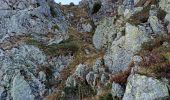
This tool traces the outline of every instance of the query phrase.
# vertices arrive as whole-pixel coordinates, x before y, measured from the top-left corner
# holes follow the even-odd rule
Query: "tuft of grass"
[[[99,97],[99,100],[113,100],[113,99],[112,94],[110,93],[106,93],[108,94],[105,94]],[[119,99],[114,99],[114,100],[118,100]]]
[[[52,29],[54,29],[55,31],[55,29],[59,30],[60,29],[58,25],[57,24],[53,26]]]
[[[72,54],[76,53],[79,49],[79,47],[78,43],[77,43],[74,41],[68,41],[62,42],[58,44],[46,45],[32,38],[29,38],[27,41],[28,44],[37,46],[39,48],[44,51],[44,53],[50,56],[53,56],[66,55],[70,53]]]

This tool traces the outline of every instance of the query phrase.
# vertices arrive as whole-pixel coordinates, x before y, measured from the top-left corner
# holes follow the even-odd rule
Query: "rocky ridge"
[[[168,0],[83,0],[77,5],[61,5],[57,4],[52,0],[1,0],[0,3],[0,100],[61,100],[143,100],[157,100],[168,99],[169,95],[170,85],[170,26],[170,1]]]

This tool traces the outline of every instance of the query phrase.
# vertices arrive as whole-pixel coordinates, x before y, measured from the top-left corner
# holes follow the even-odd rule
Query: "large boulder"
[[[29,90],[30,92],[29,88],[32,92],[31,93],[35,96],[33,97],[38,97],[39,99],[43,97],[43,94],[40,93],[44,92],[44,86],[43,82],[46,81],[45,76],[46,75],[41,75],[40,79],[37,78],[33,75],[38,74],[37,71],[40,67],[37,66],[43,66],[47,64],[46,60],[46,56],[44,55],[42,51],[41,51],[36,47],[29,45],[21,45],[21,46],[17,48],[13,48],[12,50],[8,50],[8,52],[4,54],[3,58],[0,62],[1,66],[0,70],[3,72],[2,77],[2,78],[0,81],[0,82],[2,86],[7,88],[7,93],[8,94],[3,97],[5,98],[9,98],[12,96],[8,95],[10,92],[15,100],[22,100],[25,94],[27,100],[32,100],[32,96],[30,97],[31,99],[27,96],[27,92],[30,93]],[[11,90],[10,86],[13,85],[12,89]],[[28,90],[28,91],[24,92],[22,91],[25,91],[25,89]],[[20,97],[20,92],[23,93]],[[18,75],[18,73],[21,73],[21,75]],[[13,83],[11,83],[11,80],[13,80]],[[42,82],[42,83],[40,82],[41,80]],[[18,85],[19,87],[17,87]],[[18,88],[18,90],[16,89]],[[28,80],[25,80],[26,79]],[[29,86],[30,84],[30,87]]]
[[[29,85],[24,79],[24,77],[18,74],[19,75],[16,75],[13,81],[11,93],[13,100],[34,100],[35,99],[33,94],[32,93],[31,87]]]
[[[155,99],[164,97],[169,96],[168,88],[166,84],[163,82],[158,80],[151,77],[143,76],[145,75],[133,74],[135,75],[130,75],[128,79],[128,83],[127,84],[125,93],[123,97],[123,100],[155,100]]]
[[[109,71],[113,73],[114,74],[127,69],[129,64],[132,60],[134,53],[138,51],[139,50],[142,43],[147,41],[149,38],[149,33],[146,32],[146,28],[143,26],[135,26],[128,23],[126,25],[125,36],[122,37],[118,40],[113,42],[111,48],[109,49],[108,50],[104,57],[105,66],[109,68]]]
[[[159,5],[160,8],[165,11],[169,14],[170,12],[170,0],[160,0]]]
[[[7,38],[20,35],[24,36],[27,35],[33,35],[37,40],[41,40],[40,39],[46,42],[58,43],[67,38],[68,38],[67,31],[67,26],[68,26],[65,20],[59,7],[58,6],[60,5],[55,4],[53,0],[46,0],[48,1],[42,0],[30,0],[29,2],[22,0],[19,1],[15,0],[2,0],[0,6],[1,4],[0,13],[1,17],[0,18],[0,32],[1,34],[0,39],[0,43],[1,43],[7,39]],[[54,35],[55,36],[51,39],[49,40],[43,35],[47,35],[49,33],[53,33]],[[53,27],[57,25],[58,26],[57,28]]]
[[[102,22],[101,20],[101,24],[98,25],[94,34],[93,39],[93,43],[96,49],[100,49],[109,47],[114,39],[116,38],[116,31],[115,27],[113,23],[114,23],[114,18],[110,17],[112,18],[105,18]]]
[[[166,33],[164,29],[164,26],[162,25],[160,20],[157,20],[159,19],[155,16],[150,16],[148,20],[148,21],[150,24],[154,33],[160,35],[161,34],[165,34]]]

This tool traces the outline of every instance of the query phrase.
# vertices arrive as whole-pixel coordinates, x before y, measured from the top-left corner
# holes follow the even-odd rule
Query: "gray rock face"
[[[1,14],[0,20],[1,24],[0,25],[0,30],[1,34],[0,39],[0,43],[2,43],[6,39],[13,36],[24,35],[32,34],[34,37],[37,36],[38,33],[39,35],[38,34],[39,39],[41,34],[42,41],[43,40],[47,42],[46,37],[42,37],[45,34],[52,33],[55,35],[53,39],[49,42],[53,41],[57,41],[56,38],[57,37],[61,37],[57,43],[62,41],[60,40],[62,37],[62,40],[68,38],[66,30],[67,30],[67,24],[62,20],[64,20],[60,10],[54,3],[54,2],[47,0],[49,1],[41,0],[43,1],[37,0],[33,0],[26,2],[28,1],[22,0],[19,1],[15,0],[2,0],[1,6],[0,11],[0,16]],[[53,29],[54,24],[55,25],[57,24],[60,29]],[[54,13],[49,9],[53,9],[55,10],[53,11],[57,13]]]
[[[165,34],[166,33],[163,26],[156,16],[150,16],[148,21],[149,21],[150,24],[154,33],[159,35],[160,34]]]
[[[160,8],[165,11],[169,14],[170,12],[170,0],[160,0],[159,5]]]
[[[97,59],[95,63],[92,67],[94,72],[100,74],[98,73],[103,73],[104,71],[103,63],[102,59]]]
[[[146,32],[146,28],[142,26],[139,26],[137,27],[127,23],[125,33],[126,35],[122,37],[118,40],[113,42],[111,48],[109,49],[104,57],[105,66],[107,66],[112,73],[117,73],[119,72],[127,69],[129,63],[132,61],[133,55],[137,50],[139,50],[142,43],[147,41],[149,36],[150,35]]]
[[[0,99],[4,100],[2,99],[4,99],[3,96],[3,92],[5,91],[4,87],[1,87],[0,85]]]
[[[112,91],[111,91],[113,98],[119,97],[117,98],[122,98],[124,94],[124,90],[121,85],[120,85],[116,83],[112,83]]]
[[[40,79],[40,80],[34,76],[36,73],[37,68],[38,70],[38,65],[43,65],[47,64],[46,60],[46,56],[36,47],[28,45],[23,45],[18,48],[13,48],[12,50],[6,51],[3,57],[2,56],[3,60],[0,61],[0,63],[2,63],[0,70],[5,73],[2,74],[2,80],[0,80],[0,82],[2,86],[7,88],[8,89],[7,93],[10,93],[11,91],[12,97],[11,97],[8,95],[7,95],[3,98],[12,98],[15,100],[23,100],[24,97],[27,100],[32,100],[35,98],[33,97],[38,97],[39,99],[43,97],[43,93],[42,95],[39,93],[45,90],[44,84],[39,81],[45,81],[43,77],[43,80]],[[10,87],[12,83],[13,87],[11,89]],[[10,82],[13,81],[13,83]],[[31,79],[26,79],[29,78]],[[30,95],[27,95],[28,94]]]
[[[136,74],[134,75],[130,75],[128,79],[128,83],[127,84],[125,93],[123,97],[123,100],[130,100],[128,99],[133,100],[155,100],[153,99],[164,97],[169,96],[168,89],[167,85],[164,83],[156,79],[149,77],[148,77],[141,75]]]
[[[24,77],[18,74],[19,75],[16,75],[13,81],[13,83],[11,93],[13,100],[34,100],[34,95],[32,93],[31,89],[29,85],[24,79]]]
[[[108,74],[104,73],[101,75],[101,80],[100,78],[101,83],[105,85],[106,87],[109,81],[109,77],[110,78]]]
[[[95,77],[95,73],[94,72],[90,72],[86,75],[86,79],[89,85],[90,84],[92,87],[95,86],[95,80],[96,82]]]
[[[92,32],[93,28],[91,24],[89,23],[85,23],[87,24],[82,24],[82,30],[80,31],[85,32]]]
[[[88,8],[88,12],[95,24],[99,23],[97,22],[99,21],[103,18],[107,16],[107,17],[110,16],[114,16],[116,14],[118,6],[118,4],[116,0],[82,0],[80,3],[80,5]]]
[[[113,23],[114,23],[114,18],[107,18],[109,19],[105,19],[101,22],[102,23],[98,25],[96,29],[95,33],[93,37],[93,43],[96,49],[100,49],[109,47],[114,39],[116,38],[116,31],[115,27]]]
[[[82,64],[79,64],[76,69],[74,73],[74,75],[80,77],[80,78],[84,78],[84,80],[87,73],[87,66]]]
[[[167,14],[165,17],[165,22],[168,23],[167,28],[169,34],[170,32],[170,14]]]

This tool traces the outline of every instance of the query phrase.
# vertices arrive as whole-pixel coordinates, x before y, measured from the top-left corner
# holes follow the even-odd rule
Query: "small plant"
[[[73,6],[74,6],[76,5],[72,2],[68,5]]]
[[[113,100],[112,94],[111,93],[107,93],[109,94],[106,94],[102,96],[99,97],[99,100]],[[116,100],[115,98],[114,100]]]
[[[52,29],[54,29],[55,31],[55,29],[59,30],[60,29],[58,25],[57,24],[53,26]]]

